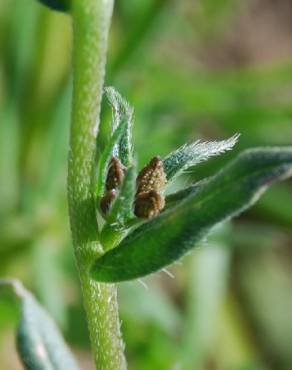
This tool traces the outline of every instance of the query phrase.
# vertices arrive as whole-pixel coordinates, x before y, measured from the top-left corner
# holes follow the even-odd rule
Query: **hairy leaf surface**
[[[165,174],[166,174],[168,181],[172,179],[183,171],[190,167],[194,166],[202,162],[207,160],[211,157],[219,155],[229,150],[231,150],[236,143],[238,139],[239,135],[238,134],[226,140],[220,141],[201,142],[200,140],[188,145],[184,145],[168,155],[163,161]]]
[[[134,214],[133,213],[133,205],[135,197],[136,187],[136,170],[134,165],[127,170],[123,183],[115,201],[114,202],[106,218],[109,224],[115,223],[123,227],[129,219],[133,218]]]
[[[113,116],[112,129],[113,131],[119,126],[122,121],[126,121],[126,128],[119,140],[114,149],[115,155],[119,157],[122,163],[127,167],[132,164],[133,156],[132,136],[133,116],[133,109],[123,97],[112,87],[106,87],[105,92],[108,100],[112,108]]]
[[[101,234],[101,241],[105,249],[108,246],[114,246],[118,240],[119,240],[128,232],[127,227],[127,223],[134,218],[133,205],[135,197],[136,189],[136,170],[135,166],[131,166],[127,171],[122,185],[117,197],[113,203],[107,216],[106,217],[106,224],[105,224]]]

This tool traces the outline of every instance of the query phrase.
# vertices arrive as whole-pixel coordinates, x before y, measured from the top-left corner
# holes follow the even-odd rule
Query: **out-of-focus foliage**
[[[236,150],[265,145],[291,145],[292,139],[292,61],[292,6],[289,0],[216,1],[212,0],[118,0],[116,4],[111,35],[106,83],[116,86],[135,108],[134,140],[140,168],[156,154],[163,156],[185,143],[197,139],[220,140],[240,131],[241,137]],[[290,343],[292,338],[291,301],[292,188],[289,182],[271,189],[249,213],[220,229],[197,250],[172,269],[173,279],[163,272],[146,280],[147,290],[139,282],[120,284],[121,313],[130,368],[137,370],[160,369],[182,369],[255,370],[290,370],[292,366]],[[0,0],[0,276],[17,276],[28,286],[58,322],[85,369],[91,369],[89,362],[89,347],[77,276],[70,243],[66,199],[66,168],[71,92],[71,27],[69,17],[61,13],[53,12],[33,0]],[[0,369],[21,369],[17,359],[12,334],[16,315],[9,302],[3,299],[0,303]],[[182,181],[198,180],[215,172],[230,155],[215,159],[186,175]],[[110,110],[104,106],[99,147],[103,148],[110,134]]]
[[[19,312],[19,322],[17,326],[17,346],[18,352],[24,367],[28,370],[42,370],[49,369],[64,370],[69,368],[73,370],[78,370],[78,366],[76,362],[60,334],[59,330],[49,315],[35,299],[31,293],[27,291],[19,281],[14,279],[0,279],[0,293],[10,294],[14,299],[18,306]]]

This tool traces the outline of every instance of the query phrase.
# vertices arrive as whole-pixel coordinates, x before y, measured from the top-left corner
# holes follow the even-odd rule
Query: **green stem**
[[[81,274],[81,281],[90,334],[91,342],[94,354],[94,358],[97,369],[104,370],[123,370],[127,368],[123,350],[124,352],[124,347],[120,331],[117,297],[117,289],[115,285],[111,284],[103,284],[92,280],[89,274]]]
[[[96,221],[93,185],[93,175],[96,156],[96,140],[99,124],[100,109],[104,79],[108,35],[114,0],[72,0],[73,31],[74,35],[73,48],[73,59],[74,77],[71,131],[68,170],[68,196],[71,227],[76,258],[79,270],[90,335],[96,368],[102,370],[119,370],[126,369],[126,363],[124,358],[118,313],[117,293],[116,286],[98,283],[91,278],[89,269],[92,262],[98,255],[103,253],[102,247],[98,241],[98,230]]]

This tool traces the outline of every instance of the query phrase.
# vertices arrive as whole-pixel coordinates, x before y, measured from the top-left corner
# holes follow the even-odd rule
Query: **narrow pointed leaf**
[[[110,251],[95,262],[92,268],[93,277],[98,281],[113,282],[134,279],[157,271],[175,261],[192,249],[200,239],[208,233],[212,227],[221,222],[237,215],[255,203],[259,197],[267,187],[276,181],[284,179],[292,175],[292,147],[285,148],[272,148],[248,150],[244,152],[214,176],[207,180],[202,188],[186,197],[176,206],[167,210],[151,221],[141,226],[123,240],[118,247]]]
[[[46,311],[39,305],[31,294],[23,288],[23,286],[16,280],[9,280],[5,281],[0,281],[0,287],[4,285],[11,288],[18,301],[20,308],[20,320],[17,332],[17,346],[20,357],[26,370],[79,370],[78,366],[63,339],[58,329]]]
[[[108,143],[106,147],[102,153],[99,159],[96,174],[96,197],[100,197],[104,194],[106,179],[108,171],[108,166],[111,159],[114,154],[114,148],[116,144],[124,133],[127,127],[127,123],[125,121],[121,121],[119,125],[115,130]]]
[[[37,0],[41,3],[49,7],[54,10],[63,11],[68,11],[70,8],[71,0]]]
[[[112,206],[106,218],[106,223],[103,229],[100,237],[104,248],[111,248],[128,232],[127,223],[134,217],[133,210],[133,206],[136,190],[136,166],[131,166],[127,171],[122,185],[117,197]]]
[[[127,221],[134,216],[133,211],[133,206],[136,190],[136,170],[135,166],[131,166],[127,171],[122,185],[117,197],[112,206],[106,218],[108,224],[114,223],[120,225],[120,227],[124,227]]]
[[[123,164],[127,167],[132,163],[133,159],[132,135],[133,117],[133,110],[124,98],[112,87],[106,87],[105,90],[107,98],[112,108],[113,116],[112,128],[113,132],[122,121],[126,121],[126,129],[120,139],[118,144],[115,147],[115,153],[120,159]]]
[[[164,168],[168,181],[172,179],[186,169],[209,159],[210,157],[219,155],[229,150],[231,150],[236,143],[238,139],[239,135],[235,135],[227,140],[210,142],[201,142],[200,140],[188,145],[184,145],[175,151],[171,153],[163,160]]]

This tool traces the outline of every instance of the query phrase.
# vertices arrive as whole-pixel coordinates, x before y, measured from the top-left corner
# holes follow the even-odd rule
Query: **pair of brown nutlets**
[[[137,217],[149,219],[159,214],[159,212],[165,207],[165,201],[163,193],[166,183],[166,176],[164,172],[162,160],[158,157],[154,157],[140,172],[136,180],[136,192],[134,204],[134,213]],[[116,197],[123,180],[126,169],[117,157],[112,157],[108,168],[108,172],[106,180],[106,191],[100,202],[100,207],[104,215],[108,212],[112,203]]]

